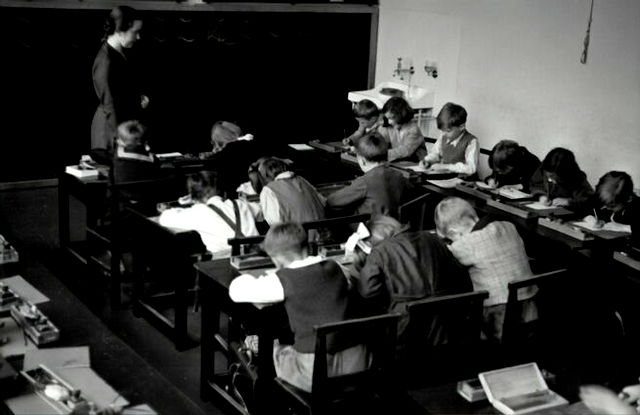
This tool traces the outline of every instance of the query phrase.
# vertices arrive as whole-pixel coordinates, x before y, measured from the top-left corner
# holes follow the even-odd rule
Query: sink
[[[374,102],[380,109],[388,99],[393,96],[401,96],[408,101],[412,108],[417,109],[432,108],[434,100],[434,92],[421,87],[412,85],[410,89],[406,84],[399,82],[389,81],[380,83],[374,88],[369,90],[357,91],[352,91],[348,93],[348,100],[352,102],[357,102],[363,99],[368,99]]]

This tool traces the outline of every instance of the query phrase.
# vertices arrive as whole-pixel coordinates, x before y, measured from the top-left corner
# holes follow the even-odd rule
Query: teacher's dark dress
[[[91,149],[104,149],[113,152],[113,143],[119,123],[134,119],[139,119],[141,115],[141,94],[136,81],[135,73],[129,61],[119,52],[105,42],[100,49],[94,61],[93,68],[93,82],[99,103],[93,118],[91,130]]]

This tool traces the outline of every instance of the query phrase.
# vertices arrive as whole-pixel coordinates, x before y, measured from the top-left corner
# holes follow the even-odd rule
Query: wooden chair
[[[438,195],[431,193],[425,193],[405,203],[399,207],[399,221],[404,224],[409,224],[412,231],[416,231],[435,228],[434,217],[434,211],[437,204],[442,198]]]
[[[356,215],[346,216],[306,222],[301,225],[310,233],[310,253],[315,256],[318,251],[318,245],[330,243],[337,243],[344,242],[353,231],[349,225],[365,222],[370,219],[370,214],[360,214]],[[232,238],[228,239],[228,244],[232,247],[231,256],[243,254],[243,246],[247,246],[259,244],[264,240],[264,236],[255,236]],[[316,238],[318,232],[324,230],[331,240]]]
[[[133,294],[132,299],[133,311],[136,316],[146,318],[149,322],[174,341],[177,349],[184,349],[194,344],[189,337],[187,331],[189,295],[194,295],[193,303],[197,303],[198,285],[193,264],[200,260],[209,259],[210,256],[196,231],[177,231],[163,227],[154,217],[149,217],[133,207],[127,207],[125,211],[132,244],[133,278]],[[173,311],[173,319],[163,312],[170,307]],[[155,290],[148,290],[149,286],[155,286]]]
[[[391,398],[396,389],[393,384],[395,379],[392,372],[396,342],[396,332],[399,314],[388,314],[378,316],[356,319],[313,327],[316,335],[314,368],[311,393],[303,391],[283,380],[276,377],[276,389],[283,392],[291,410],[297,413],[319,414],[345,410],[351,404],[355,404],[354,408],[363,410],[368,403],[385,401],[385,398]],[[370,361],[369,367],[364,371],[352,374],[332,377],[327,376],[327,341],[330,336],[344,336],[355,341],[355,343],[365,345]]]
[[[138,210],[147,212],[155,211],[157,202],[175,199],[180,195],[183,185],[175,175],[161,179],[119,183],[115,183],[110,179],[107,201],[109,209],[108,217],[98,226],[88,226],[87,231],[90,242],[90,251],[88,261],[89,267],[98,271],[108,278],[111,308],[116,309],[121,306],[121,286],[124,271],[122,260],[124,254],[130,250],[130,241],[127,229],[127,218],[124,212],[126,206],[135,205]]]
[[[399,351],[401,364],[404,370],[403,377],[410,386],[427,384],[433,382],[441,382],[445,379],[454,380],[476,375],[482,367],[477,357],[482,354],[481,332],[483,321],[483,302],[489,295],[487,291],[480,291],[430,297],[425,299],[409,302],[406,306],[407,317],[406,327],[401,334]]]
[[[529,338],[535,335],[541,318],[550,313],[550,306],[559,306],[559,304],[552,304],[553,300],[559,293],[556,287],[559,281],[568,275],[568,269],[560,269],[536,275],[529,278],[512,281],[508,285],[509,294],[505,311],[505,315],[502,333],[502,343],[507,345],[525,342]],[[531,321],[523,321],[524,301],[518,299],[518,293],[522,290],[527,288],[536,288],[537,292],[531,299],[525,301],[534,301],[538,307],[538,318]]]

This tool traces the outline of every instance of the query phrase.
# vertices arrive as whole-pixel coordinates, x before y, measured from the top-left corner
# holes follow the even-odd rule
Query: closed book
[[[73,165],[71,166],[66,166],[65,171],[67,173],[79,178],[85,178],[98,177],[100,172],[96,169],[90,168],[84,168],[78,165]]]

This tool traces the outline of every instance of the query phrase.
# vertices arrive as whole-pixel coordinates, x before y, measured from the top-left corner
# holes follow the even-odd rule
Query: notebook
[[[491,404],[502,413],[509,415],[513,414],[517,415],[568,404],[566,399],[549,389],[536,362],[525,364],[502,369],[480,373],[479,378],[485,392]]]

